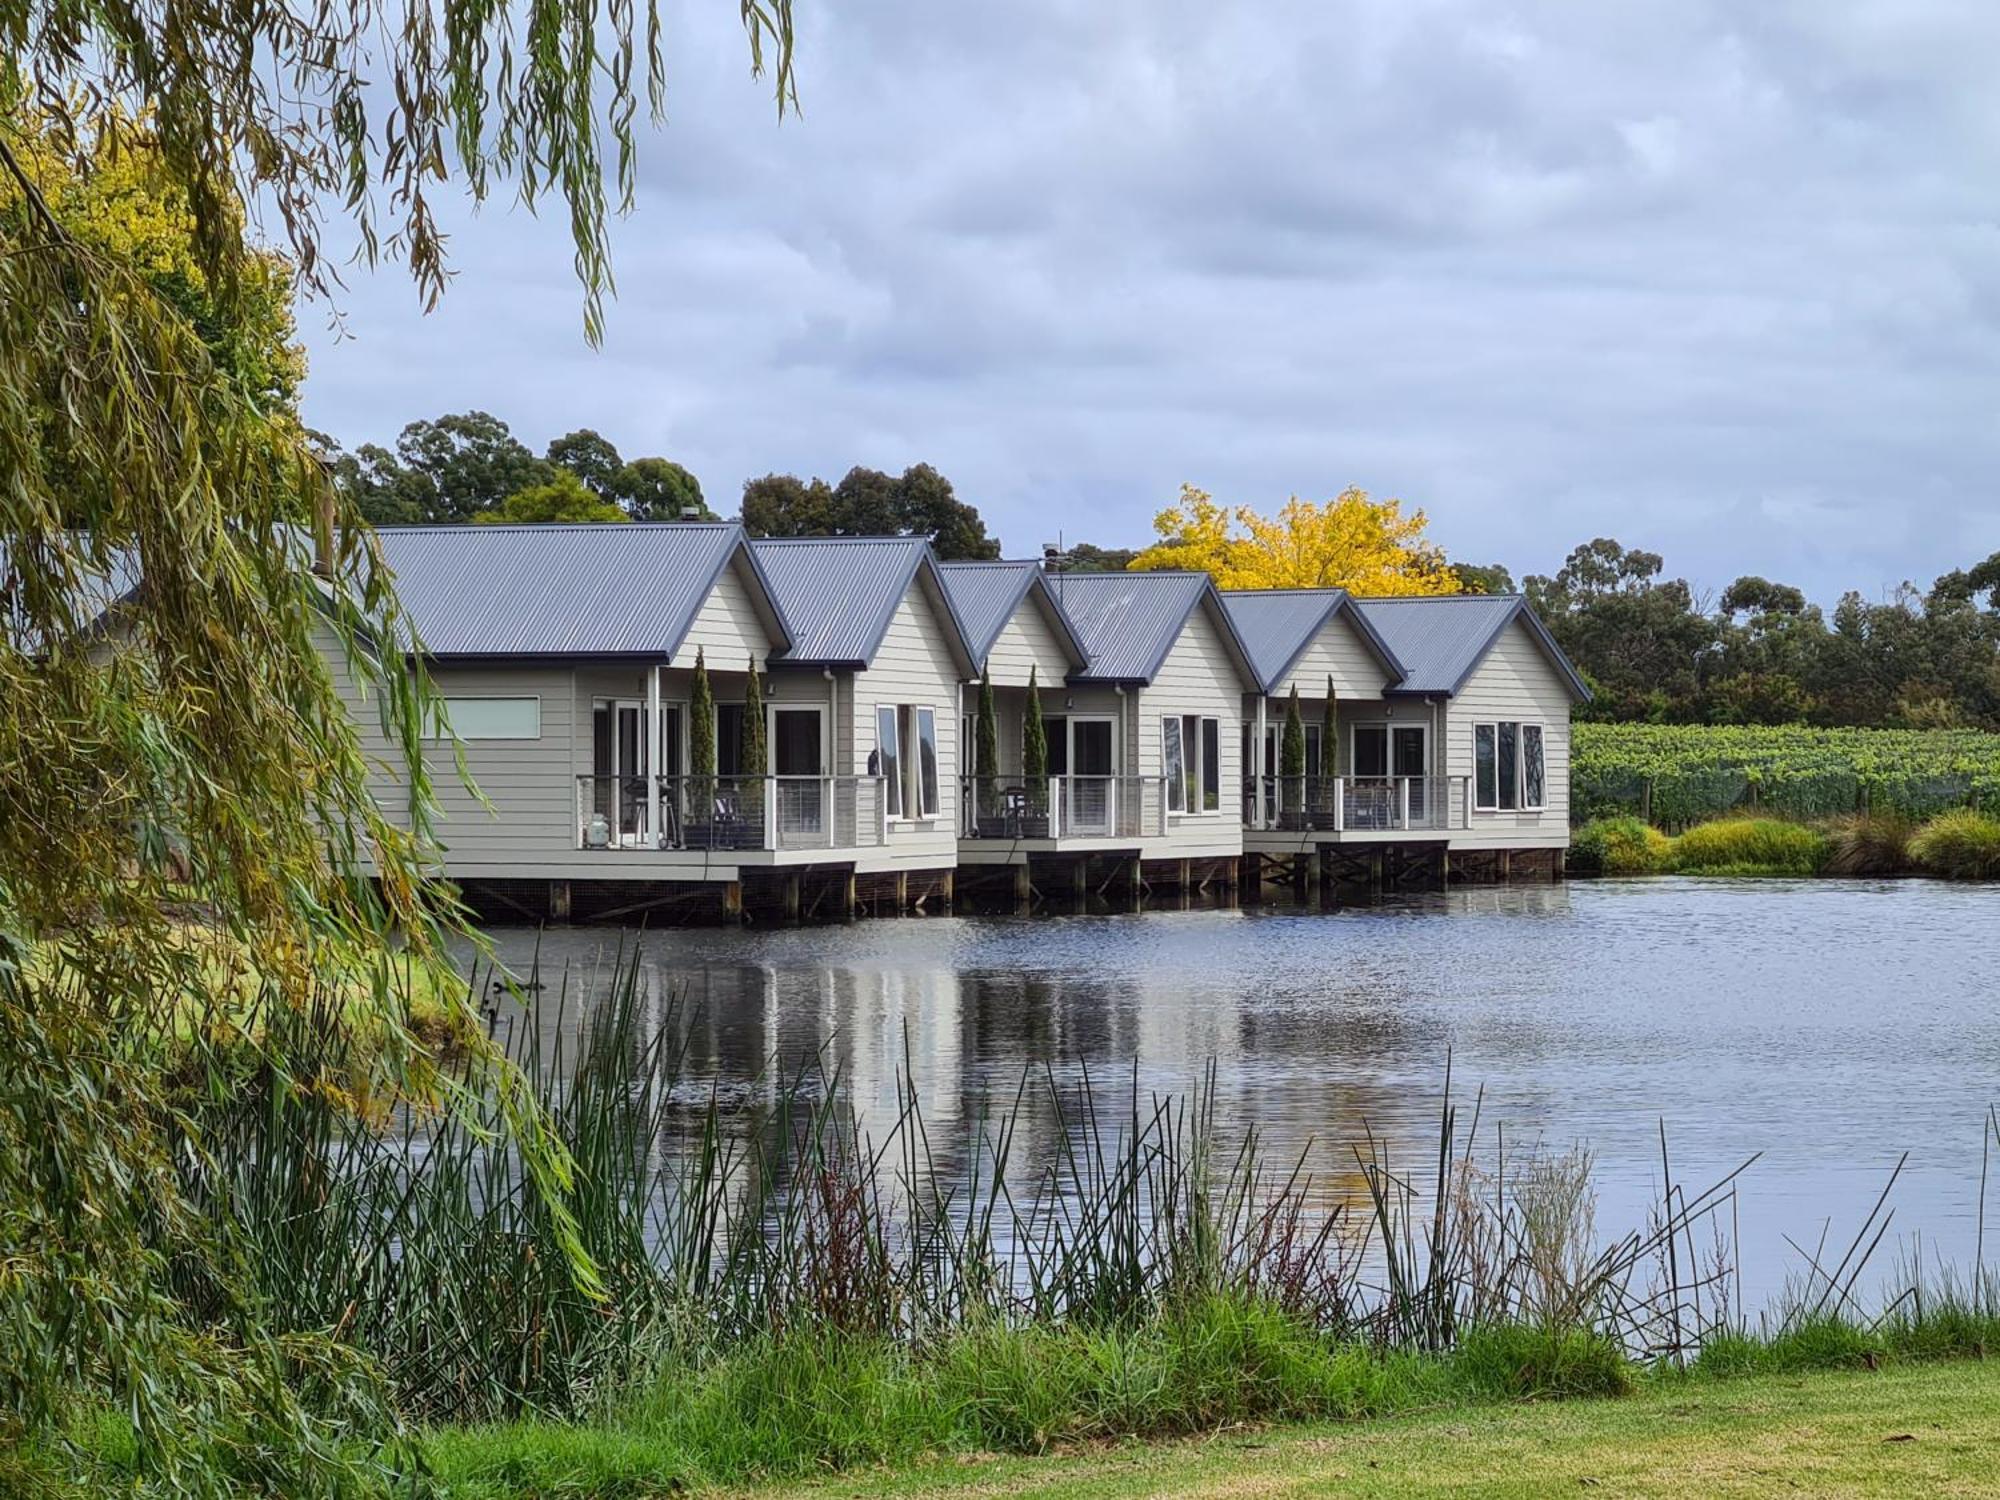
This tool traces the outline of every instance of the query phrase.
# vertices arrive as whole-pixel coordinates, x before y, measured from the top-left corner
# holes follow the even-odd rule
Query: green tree
[[[615,481],[625,464],[616,447],[593,429],[584,428],[566,434],[551,441],[544,454],[546,464],[574,475],[593,495],[603,500],[616,500]]]
[[[415,477],[424,496],[425,521],[450,523],[467,521],[499,506],[510,495],[553,480],[556,472],[513,436],[506,423],[484,411],[472,411],[408,424],[396,440],[399,465]]]
[[[998,768],[997,731],[997,714],[989,669],[982,673],[976,712],[974,758],[977,775],[977,812],[983,816],[992,816],[996,810],[995,786]]]
[[[630,518],[619,506],[594,495],[577,476],[568,470],[559,470],[550,480],[516,492],[494,508],[480,512],[472,518],[478,524],[598,524],[627,522]]]
[[[1327,679],[1321,727],[1321,796],[1323,809],[1330,810],[1333,793],[1332,778],[1338,774],[1338,738],[1336,692],[1334,680],[1330,674]]]
[[[1300,697],[1295,683],[1289,694],[1279,747],[1280,793],[1281,810],[1303,809],[1303,781],[1306,766],[1305,739]]]
[[[976,509],[958,500],[948,480],[928,464],[917,464],[896,476],[857,465],[834,487],[820,480],[773,474],[745,483],[742,510],[743,524],[753,536],[868,536],[923,535],[944,560],[998,558],[1000,543],[988,536]]]
[[[763,824],[763,801],[766,778],[770,773],[766,733],[764,704],[758,665],[753,655],[749,663],[745,692],[742,773],[745,779],[743,800],[745,815],[752,827],[761,828]]]
[[[1037,669],[1031,665],[1023,717],[1022,752],[1023,779],[1030,807],[1038,813],[1046,814],[1048,806],[1048,745],[1037,680]]]
[[[613,476],[610,493],[636,521],[671,522],[686,519],[713,521],[720,519],[706,504],[698,479],[681,465],[660,457],[643,457],[626,464]]]
[[[546,0],[529,19],[484,3],[224,7],[22,0],[0,15],[0,508],[8,623],[0,635],[0,1207],[7,1441],[64,1461],[60,1438],[105,1410],[129,1420],[143,1482],[176,1495],[358,1493],[383,1489],[409,1451],[370,1371],[324,1329],[291,1328],[240,1241],[184,1193],[176,1164],[208,1151],[156,1051],[171,1026],[216,1022],[216,999],[181,941],[190,912],[259,954],[271,1087],[325,1087],[289,1049],[329,975],[364,973],[400,1087],[426,1084],[395,981],[403,964],[442,965],[447,894],[423,877],[436,855],[435,805],[422,745],[437,708],[418,665],[378,646],[410,637],[354,505],[332,489],[304,434],[257,400],[258,378],[211,337],[249,324],[257,262],[243,235],[250,203],[266,209],[309,295],[331,287],[321,237],[332,214],[351,222],[364,257],[399,253],[430,301],[447,283],[438,195],[461,190],[476,202],[504,184],[526,202],[561,201],[575,239],[587,335],[597,336],[607,271],[608,178],[630,197],[636,111],[663,103],[655,8]],[[215,327],[152,283],[140,257],[72,230],[26,166],[38,139],[58,141],[71,170],[88,179],[142,143],[180,200]],[[511,1114],[519,1156],[586,1292],[597,1285],[566,1208],[567,1163],[509,1069],[490,1056],[479,1067]],[[393,816],[375,802],[368,762],[321,649],[329,640],[389,737],[401,783]],[[743,6],[756,63],[771,49],[781,102],[790,97],[788,0]],[[30,960],[60,936],[59,966]],[[110,588],[138,560],[138,588]],[[317,545],[299,539],[302,502]]]
[[[714,796],[714,777],[716,773],[716,692],[708,684],[708,660],[699,645],[694,650],[694,684],[688,693],[688,770],[696,782],[696,799],[706,787],[708,796]],[[707,805],[695,799],[691,807],[698,811]]]
[[[1104,548],[1088,543],[1075,543],[1067,546],[1062,571],[1076,573],[1105,573],[1126,571],[1133,559],[1138,556],[1138,549],[1124,548]]]

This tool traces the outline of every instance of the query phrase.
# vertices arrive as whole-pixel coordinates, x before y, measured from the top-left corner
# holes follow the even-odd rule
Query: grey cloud
[[[936,462],[1020,550],[1055,533],[1136,543],[1183,478],[1262,507],[1354,483],[1422,505],[1454,554],[1545,571],[1579,539],[1615,533],[1713,587],[1746,570],[1796,580],[1818,596],[1929,576],[2000,547],[1993,412],[2000,393],[2000,102],[1988,87],[2000,16],[1985,6],[1819,0],[1751,7],[1714,0],[1593,7],[1529,0],[1502,11],[1465,0],[1218,6],[1171,0],[940,7],[890,0],[801,13],[801,118],[775,124],[766,85],[748,81],[730,7],[682,2],[668,13],[671,125],[642,144],[640,203],[615,240],[620,293],[605,350],[586,351],[561,223],[491,210],[454,226],[459,277],[439,314],[420,321],[408,289],[386,273],[350,294],[350,342],[315,341],[308,417],[347,440],[384,439],[409,418],[484,405],[535,441],[581,423],[689,463],[718,501],[755,473]]]

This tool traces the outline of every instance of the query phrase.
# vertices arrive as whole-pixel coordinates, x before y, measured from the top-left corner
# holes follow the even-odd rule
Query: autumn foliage
[[[1274,517],[1264,517],[1248,506],[1225,507],[1200,488],[1184,484],[1179,502],[1154,518],[1159,541],[1132,560],[1131,569],[1207,571],[1223,589],[1342,587],[1367,596],[1453,594],[1463,589],[1440,548],[1424,539],[1427,518],[1421,509],[1405,514],[1399,500],[1374,500],[1355,487],[1322,504],[1293,496]]]

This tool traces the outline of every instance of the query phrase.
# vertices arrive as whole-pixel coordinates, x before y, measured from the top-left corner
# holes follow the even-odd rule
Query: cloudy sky
[[[533,446],[578,425],[687,464],[725,512],[749,475],[935,463],[1018,554],[1055,537],[1137,545],[1184,479],[1259,508],[1356,485],[1424,507],[1453,557],[1548,572],[1577,541],[1602,534],[1654,549],[1701,586],[1760,571],[1829,601],[1847,586],[1872,594],[2000,550],[2000,9],[1986,0],[1516,0],[1018,0],[988,6],[873,0],[800,5],[800,116],[778,123],[725,0],[667,0],[670,124],[643,142],[638,208],[615,232],[618,297],[604,348],[585,346],[563,223],[493,207],[453,224],[454,287],[428,318],[396,272],[351,278],[340,339],[309,309],[309,419],[344,442],[387,441],[412,417],[490,409]]]

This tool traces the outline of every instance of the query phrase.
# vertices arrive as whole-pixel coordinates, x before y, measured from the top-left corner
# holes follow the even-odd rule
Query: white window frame
[[[1162,779],[1166,786],[1166,812],[1182,818],[1218,817],[1223,812],[1220,769],[1222,724],[1218,715],[1198,714],[1162,715]],[[1204,745],[1210,724],[1215,726],[1217,773],[1217,805],[1212,807],[1205,806],[1207,759]],[[1177,740],[1182,754],[1179,778],[1173,775],[1167,751],[1169,739]]]
[[[441,694],[440,701],[443,721],[430,739],[455,738],[462,741],[539,741],[542,737],[542,700],[539,694]],[[469,732],[458,723],[452,707],[456,704],[483,704],[532,705],[533,732],[491,732],[475,730]]]
[[[939,816],[941,800],[941,754],[936,725],[936,708],[926,705],[913,705],[910,709],[912,720],[910,767],[912,797],[906,800],[906,806],[915,806],[918,821],[933,821]],[[932,766],[929,788],[925,786],[923,755],[927,720]]]
[[[1520,777],[1519,810],[1526,812],[1545,811],[1548,783],[1547,740],[1547,728],[1541,721],[1525,720],[1517,722],[1517,762]],[[1541,765],[1541,795],[1539,800],[1531,803],[1528,799],[1528,773],[1527,736],[1530,729],[1534,730],[1538,755]]]
[[[1163,716],[1160,721],[1162,732],[1162,778],[1165,783],[1166,811],[1171,814],[1187,814],[1187,751],[1184,716],[1176,714]]]
[[[1471,775],[1473,812],[1506,815],[1546,811],[1548,783],[1548,734],[1545,720],[1501,720],[1496,718],[1475,721],[1471,726],[1472,738]],[[1500,729],[1503,724],[1515,729],[1514,807],[1502,806],[1500,779]],[[1495,780],[1494,801],[1490,804],[1479,801],[1479,735],[1481,730],[1491,730],[1493,735]],[[1534,729],[1542,765],[1541,800],[1530,804],[1527,794],[1528,785],[1526,743],[1528,729]]]
[[[900,705],[877,703],[875,710],[877,743],[876,768],[891,804],[885,808],[885,815],[892,821],[903,821],[906,804],[904,799],[905,777],[901,746]],[[895,769],[891,771],[890,762],[892,753],[895,758]]]

